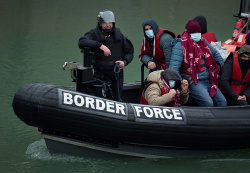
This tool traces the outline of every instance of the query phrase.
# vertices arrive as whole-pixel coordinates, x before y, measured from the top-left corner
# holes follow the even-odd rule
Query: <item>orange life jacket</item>
[[[228,49],[228,53],[234,52],[236,49],[236,47],[243,47],[241,46],[245,44],[245,40],[246,40],[245,38],[247,34],[245,34],[241,33],[240,35],[239,33],[238,39],[235,41],[234,41],[231,39],[226,40],[222,45],[223,47]]]

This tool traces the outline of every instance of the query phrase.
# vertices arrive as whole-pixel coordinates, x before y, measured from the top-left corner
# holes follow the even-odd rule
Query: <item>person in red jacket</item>
[[[139,57],[140,61],[151,71],[159,70],[163,70],[169,67],[169,64],[171,55],[172,47],[171,43],[174,38],[176,38],[176,35],[172,31],[164,29],[159,27],[154,19],[147,19],[142,23],[143,31],[144,35],[140,54]]]
[[[225,96],[227,100],[228,105],[249,105],[250,103],[250,45],[244,45],[240,48],[239,52],[235,51],[235,52],[230,54],[226,61],[224,66],[223,69],[220,81],[220,85],[223,90],[224,90]]]

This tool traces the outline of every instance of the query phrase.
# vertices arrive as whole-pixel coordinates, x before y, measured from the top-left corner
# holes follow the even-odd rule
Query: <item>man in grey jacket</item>
[[[159,70],[163,70],[169,67],[169,64],[171,55],[172,45],[171,47],[171,42],[176,36],[173,32],[159,27],[154,19],[147,19],[142,24],[144,36],[141,51],[139,57],[139,58],[143,64],[144,63],[146,67],[150,69],[150,73],[152,71]]]

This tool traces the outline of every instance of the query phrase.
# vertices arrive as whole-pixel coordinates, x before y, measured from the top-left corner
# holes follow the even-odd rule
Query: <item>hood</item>
[[[144,21],[142,25],[144,34],[145,37],[148,38],[145,33],[145,29],[144,31],[145,25],[150,25],[152,28],[155,36],[158,32],[158,28],[159,28],[155,20],[153,19],[148,19]]]
[[[169,68],[165,70],[155,71],[150,73],[147,78],[147,81],[150,82],[150,81],[159,83],[160,88],[164,87],[162,86],[164,85],[162,79],[161,81],[161,77],[162,75],[164,79],[169,85],[169,80],[175,80],[176,82],[176,86],[173,88],[178,89],[181,85],[181,79],[178,74],[174,69],[170,68]]]
[[[162,72],[162,75],[166,82],[168,82],[170,80],[181,81],[181,79],[176,71],[172,68],[167,68],[169,69],[164,70],[164,72]]]
[[[159,83],[161,81],[162,83],[161,78],[161,73],[165,70],[161,70],[159,71],[154,71],[149,74],[147,78],[147,81],[150,82],[155,82]]]

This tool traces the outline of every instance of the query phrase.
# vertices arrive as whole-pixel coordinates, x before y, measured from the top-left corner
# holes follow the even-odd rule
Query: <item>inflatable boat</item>
[[[226,150],[245,148],[250,147],[250,106],[220,107],[192,107],[188,106],[178,107],[169,107],[142,105],[137,103],[133,103],[132,99],[135,94],[140,91],[140,85],[136,84],[128,84],[124,86],[124,92],[130,100],[130,103],[126,102],[118,102],[82,93],[77,91],[72,87],[67,88],[47,83],[35,83],[22,86],[15,95],[13,102],[13,108],[15,113],[22,121],[31,126],[37,127],[42,133],[50,152],[55,153],[63,153],[101,157],[105,157],[110,154],[123,156],[146,157],[172,157],[194,155],[209,154]],[[135,96],[134,102],[139,101]]]
[[[71,76],[76,82],[76,87],[64,87],[47,83],[34,83],[23,86],[16,92],[13,102],[13,109],[16,115],[26,124],[32,126],[37,127],[45,140],[48,150],[52,153],[63,153],[83,156],[88,157],[120,157],[147,157],[151,158],[174,157],[198,156],[239,149],[250,147],[250,106],[214,107],[200,107],[192,106],[170,107],[145,105],[139,104],[140,97],[143,87],[142,82],[137,82],[129,84],[124,84],[122,102],[114,101],[108,98],[103,92],[103,83],[93,78],[92,67],[84,67],[77,63],[73,62],[68,62],[64,64],[63,69],[71,71]]]
[[[191,104],[179,107],[170,107],[143,105],[139,104],[142,91],[144,78],[144,65],[141,69],[141,81],[128,84],[124,84],[123,89],[122,101],[112,101],[109,90],[109,85],[104,82],[94,78],[90,61],[90,52],[86,49],[84,52],[84,66],[75,62],[66,62],[63,66],[63,70],[70,70],[71,76],[76,83],[76,87],[65,87],[47,83],[34,83],[23,86],[16,92],[13,102],[13,109],[18,118],[28,125],[37,127],[45,140],[48,149],[50,153],[63,153],[77,155],[86,157],[105,158],[138,157],[155,158],[178,157],[201,156],[226,152],[250,147],[250,106],[207,107],[198,107]],[[238,13],[241,17],[244,11]],[[249,4],[248,1],[240,1]]]

